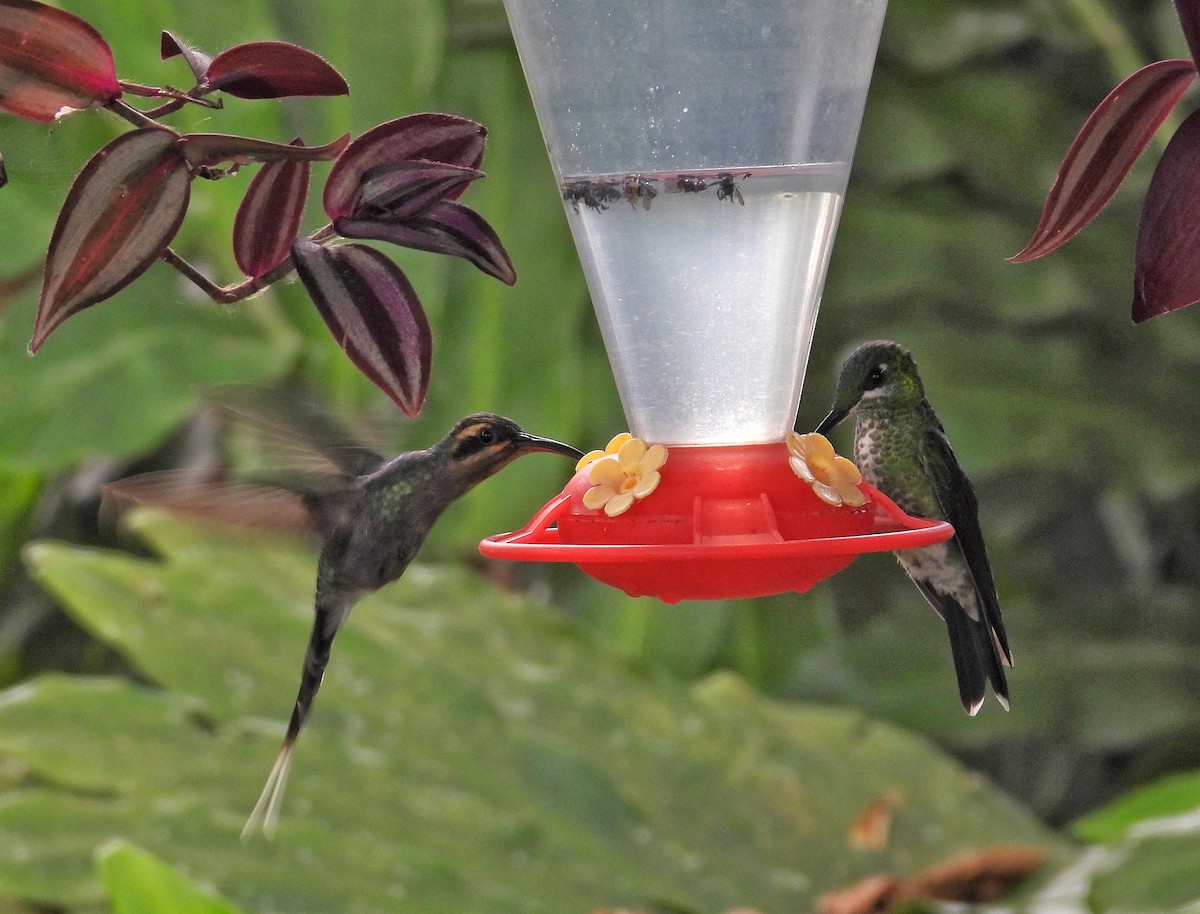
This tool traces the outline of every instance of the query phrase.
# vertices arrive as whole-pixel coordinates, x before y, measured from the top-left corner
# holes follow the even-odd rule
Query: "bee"
[[[717,175],[718,183],[717,196],[718,200],[724,200],[728,199],[731,203],[735,201],[740,205],[744,205],[744,199],[738,187],[733,174],[724,172]],[[751,175],[747,173],[742,176],[741,180],[747,179]]]
[[[685,193],[698,193],[704,190],[709,186],[709,182],[705,179],[701,177],[690,175],[677,175],[675,182],[675,189],[677,192],[681,191]]]
[[[643,209],[649,210],[653,199],[658,194],[650,180],[641,175],[630,175],[625,178],[622,188],[622,196],[630,202],[631,207],[636,207],[636,203],[640,198]]]
[[[585,181],[573,181],[563,186],[563,199],[571,204],[574,212],[580,213],[579,204],[583,203],[586,208],[598,211],[603,211],[609,208],[608,204],[621,198],[621,192],[613,182],[601,181],[597,182]]]

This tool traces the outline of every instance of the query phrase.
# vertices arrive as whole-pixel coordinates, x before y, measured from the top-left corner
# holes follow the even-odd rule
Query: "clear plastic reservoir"
[[[778,441],[792,425],[885,8],[885,0],[504,0],[592,296],[631,432],[664,444],[746,444]]]

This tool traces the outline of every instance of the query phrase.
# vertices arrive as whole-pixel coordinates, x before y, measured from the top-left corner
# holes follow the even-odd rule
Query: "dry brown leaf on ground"
[[[1046,852],[1034,846],[1001,845],[964,853],[927,869],[908,881],[891,874],[876,874],[848,888],[821,896],[818,901],[818,914],[886,914],[905,902],[918,899],[972,903],[992,901],[1037,870],[1046,860]]]

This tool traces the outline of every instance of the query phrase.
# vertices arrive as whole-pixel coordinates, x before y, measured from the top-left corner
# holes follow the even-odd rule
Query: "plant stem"
[[[216,302],[222,304],[232,304],[250,297],[256,294],[294,271],[295,265],[290,255],[278,266],[266,274],[226,286],[216,284],[175,251],[168,247],[161,256],[162,260],[169,264]]]
[[[226,286],[219,286],[169,246],[159,258],[173,267],[217,303],[230,304],[249,298],[295,271],[295,263],[290,255],[268,273]],[[310,234],[309,240],[320,243],[336,237],[336,232],[330,223]]]
[[[137,127],[145,127],[160,126],[153,118],[124,102],[119,99],[115,99],[107,104],[105,108],[125,120]]]
[[[189,103],[216,110],[223,107],[222,101],[200,97],[199,88],[186,92],[168,86],[164,87],[148,86],[120,79],[119,84],[125,93],[147,98],[162,99],[170,99],[165,103],[143,113],[146,117],[157,119],[181,109]]]

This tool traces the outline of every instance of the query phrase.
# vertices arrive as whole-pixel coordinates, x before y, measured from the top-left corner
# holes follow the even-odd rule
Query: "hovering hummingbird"
[[[438,517],[453,501],[521,455],[543,451],[580,459],[582,452],[566,444],[526,433],[514,421],[494,414],[478,413],[459,420],[443,439],[428,449],[409,452],[388,460],[364,447],[317,446],[327,471],[319,484],[286,483],[286,488],[258,485],[215,487],[182,484],[161,473],[145,474],[112,484],[106,494],[204,516],[237,521],[237,511],[267,509],[276,516],[300,517],[318,534],[321,544],[316,577],[315,619],[302,669],[300,686],[283,743],[260,796],[241,834],[245,838],[260,826],[269,834],[274,830],[295,744],[323,678],[333,641],[353,606],[363,597],[400,578]]]
[[[947,626],[962,705],[969,715],[976,715],[984,700],[988,679],[1001,706],[1009,708],[1005,668],[1013,665],[978,518],[978,505],[974,490],[959,464],[943,428],[927,399],[912,354],[892,341],[864,342],[845,359],[838,377],[833,408],[815,430],[823,435],[852,413],[856,417],[854,456],[865,480],[911,515],[950,521],[956,534],[944,543],[896,551],[900,564]]]

